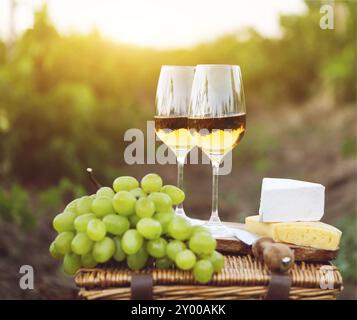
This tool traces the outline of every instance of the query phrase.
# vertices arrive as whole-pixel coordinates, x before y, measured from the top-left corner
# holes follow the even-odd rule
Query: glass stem
[[[210,219],[208,223],[211,224],[220,225],[222,224],[218,214],[218,184],[219,170],[220,162],[218,161],[212,161],[212,207],[212,211]]]
[[[181,155],[177,157],[177,163],[178,167],[177,176],[177,187],[183,190],[183,179],[184,171],[185,155]],[[184,211],[183,204],[184,203],[181,203],[176,206],[176,214],[183,216],[186,216]]]

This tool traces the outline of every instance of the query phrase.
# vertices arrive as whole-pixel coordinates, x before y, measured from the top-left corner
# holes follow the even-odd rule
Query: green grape
[[[187,240],[190,238],[192,231],[192,227],[190,223],[185,218],[177,216],[175,216],[172,220],[168,226],[168,232],[171,237],[178,240]]]
[[[184,242],[177,240],[172,240],[167,244],[166,251],[167,256],[173,261],[175,261],[176,257],[179,252],[183,251],[187,248]]]
[[[64,211],[69,210],[76,210],[77,207],[77,203],[79,199],[75,199],[73,200],[66,206]]]
[[[92,207],[91,208],[93,213],[99,218],[103,217],[106,215],[111,214],[115,214],[115,213],[112,202],[112,198],[105,196],[99,196],[94,199],[92,203]]]
[[[200,232],[195,234],[190,238],[189,243],[189,248],[195,253],[200,256],[206,256],[211,255],[211,253],[215,250],[216,246],[216,241],[212,236],[211,234],[204,232]]]
[[[57,252],[58,253],[64,255],[71,252],[71,243],[74,237],[74,234],[75,233],[66,231],[59,234],[58,235],[55,239],[54,241],[54,245]]]
[[[133,177],[129,176],[122,176],[117,178],[116,178],[113,183],[113,188],[116,192],[123,191],[129,191],[131,190],[139,187],[139,183],[138,180]]]
[[[182,270],[189,270],[193,268],[196,262],[196,257],[194,253],[190,250],[187,249],[177,253],[175,261],[177,267]]]
[[[59,233],[67,231],[74,231],[74,221],[76,217],[76,215],[74,212],[70,211],[66,211],[62,213],[57,215],[54,219],[53,222],[53,226],[55,230]]]
[[[161,258],[165,256],[166,254],[167,241],[165,239],[161,238],[153,240],[149,240],[147,243],[147,250],[149,254],[150,255],[155,258]]]
[[[115,193],[112,188],[108,187],[102,187],[98,189],[96,193],[96,196],[99,197],[103,196],[107,197],[112,198],[114,197]]]
[[[128,217],[130,222],[130,227],[134,229],[134,227],[135,229],[138,222],[140,219],[136,214],[132,214],[134,215],[131,215]]]
[[[155,205],[153,201],[147,198],[140,198],[140,199],[136,201],[135,209],[136,213],[137,216],[141,218],[150,217],[151,217],[154,215],[155,211]]]
[[[64,272],[69,275],[74,275],[81,267],[81,257],[73,253],[69,253],[64,256],[63,265]]]
[[[93,246],[93,242],[88,236],[86,233],[80,233],[76,234],[71,243],[71,248],[74,253],[79,255],[83,255],[88,253],[89,252],[90,252]]]
[[[145,238],[150,240],[157,239],[159,238],[162,232],[162,228],[160,223],[156,220],[152,218],[141,218],[137,224],[137,231]]]
[[[128,267],[132,270],[139,270],[145,267],[146,264],[148,260],[148,254],[145,248],[146,247],[141,247],[137,253],[130,255],[127,256],[127,263]]]
[[[197,226],[193,226],[192,231],[192,236],[197,233],[205,232],[211,234],[209,230],[210,229],[208,229],[205,227],[201,225],[195,225]]]
[[[218,272],[222,270],[224,267],[224,256],[220,253],[216,251],[213,251],[211,255],[207,258],[212,264],[214,272]]]
[[[52,242],[49,248],[49,251],[52,257],[56,259],[61,259],[63,258],[63,254],[60,254],[57,250],[55,246],[55,244],[56,243]]]
[[[103,219],[107,232],[108,232],[114,235],[121,235],[123,234],[129,229],[130,225],[129,221],[127,217],[121,216],[115,214],[106,215]]]
[[[143,189],[139,187],[134,189],[133,189],[129,191],[136,199],[140,199],[141,198],[146,197],[146,193],[142,190]]]
[[[81,256],[81,263],[83,267],[88,268],[92,268],[96,267],[97,263],[97,262],[94,258],[91,252],[88,253]]]
[[[118,191],[113,198],[113,205],[114,209],[119,215],[128,216],[134,213],[135,211],[135,207],[136,199],[132,194],[127,191]]]
[[[79,199],[75,199],[73,200],[68,204],[66,206],[65,210],[68,209],[72,209],[77,207],[77,203]]]
[[[115,245],[114,241],[110,238],[109,237],[105,237],[105,238],[99,241],[94,244],[92,253],[93,257],[97,262],[102,263],[106,262],[110,260],[114,254],[115,250]]]
[[[152,200],[154,202],[155,206],[156,212],[165,212],[170,211],[171,208],[172,210],[172,201],[170,197],[167,194],[159,192],[152,192],[148,197],[148,199]]]
[[[173,205],[177,205],[183,202],[185,198],[185,194],[182,190],[175,186],[171,185],[166,185],[162,187],[160,191],[161,192],[165,193],[170,196]]]
[[[173,211],[168,211],[170,212],[159,212],[155,214],[153,218],[158,221],[159,221],[162,227],[162,234],[167,234],[168,232],[168,227],[175,215]]]
[[[113,257],[113,259],[119,262],[125,261],[126,255],[122,248],[121,247],[121,239],[117,236],[113,238],[115,245],[115,251]]]
[[[172,267],[173,263],[169,258],[165,256],[166,257],[158,258],[155,260],[155,264],[156,268],[163,269],[168,269]]]
[[[97,219],[93,219],[88,222],[87,229],[86,231],[89,238],[94,241],[100,241],[105,237],[106,233],[106,228],[104,223],[100,220],[96,218]]]
[[[64,210],[63,213],[70,213],[75,215],[76,217],[79,216],[79,215],[76,208],[68,208]]]
[[[96,198],[97,195],[95,194],[93,194],[89,196],[92,201]]]
[[[138,252],[141,247],[143,246],[144,240],[143,238],[138,231],[133,229],[130,229],[126,231],[121,239],[121,247],[126,254],[131,255],[132,255]]]
[[[82,198],[78,199],[77,205],[76,207],[78,215],[89,213],[93,212],[91,210],[91,208],[93,199],[89,196],[83,196]]]
[[[144,176],[141,181],[141,186],[143,190],[147,193],[157,192],[160,191],[161,188],[163,184],[162,178],[159,175],[152,173]]]
[[[212,264],[209,260],[203,259],[204,260],[199,260],[194,267],[193,273],[195,280],[202,284],[206,284],[207,283],[212,279],[213,273],[213,268]]]
[[[81,215],[77,217],[76,218],[74,221],[74,226],[76,231],[79,232],[86,232],[88,223],[93,219],[97,218],[96,217],[94,214],[90,213],[82,215]]]

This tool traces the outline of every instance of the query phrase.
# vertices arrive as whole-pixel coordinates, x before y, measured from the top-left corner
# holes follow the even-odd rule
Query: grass
[[[339,268],[343,277],[344,281],[357,281],[357,236],[356,232],[357,228],[357,212],[356,212],[341,218],[337,224],[337,226],[342,232],[342,237],[340,245],[340,251],[337,259],[335,263]]]

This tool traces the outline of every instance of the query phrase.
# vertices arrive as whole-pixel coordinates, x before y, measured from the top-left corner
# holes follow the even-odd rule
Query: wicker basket
[[[75,282],[80,289],[79,296],[86,299],[111,299],[118,300],[131,298],[131,279],[133,274],[151,273],[153,281],[153,299],[229,299],[263,299],[266,295],[271,277],[270,272],[265,265],[249,255],[244,256],[225,256],[225,268],[219,274],[215,274],[212,281],[207,285],[201,285],[195,282],[191,272],[174,269],[164,270],[149,268],[139,272],[133,272],[121,265],[107,265],[100,268],[79,270],[75,277]],[[330,264],[296,262],[290,271],[291,283],[289,294],[289,299],[335,299],[342,290],[342,278],[337,268]]]

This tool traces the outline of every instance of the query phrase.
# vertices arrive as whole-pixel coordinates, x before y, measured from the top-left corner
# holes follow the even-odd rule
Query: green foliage
[[[330,63],[326,65],[325,69],[323,70],[335,96],[337,101],[352,101],[356,96],[356,73],[353,68],[347,66],[352,66],[356,59],[356,52],[354,46],[349,46],[342,49],[340,53],[336,56],[332,58]]]
[[[357,9],[356,3],[352,1],[345,1],[347,2],[335,5],[336,17],[336,28],[334,45],[331,43],[328,49],[330,53],[324,60],[324,65],[321,71],[323,76],[330,88],[337,102],[355,102],[357,94],[356,71],[356,49],[355,45],[356,33]]]
[[[242,65],[246,95],[250,115],[263,107],[273,111],[275,106],[288,103],[297,107],[323,89],[328,90],[338,103],[354,101],[356,94],[356,54],[354,46],[356,13],[352,2],[336,2],[336,12],[343,12],[336,21],[336,30],[322,30],[319,26],[320,6],[307,1],[308,10],[305,14],[281,16],[282,36],[277,38],[265,38],[254,30],[247,30],[238,34],[229,34],[212,42],[185,49],[167,50],[157,50],[110,43],[96,33],[84,36],[59,34],[49,19],[46,6],[36,12],[34,26],[21,36],[10,51],[0,41],[0,180],[9,185],[14,179],[27,186],[37,186],[44,187],[58,183],[63,176],[79,184],[84,182],[83,168],[89,166],[101,169],[97,173],[99,180],[105,180],[122,164],[124,147],[123,134],[127,128],[144,128],[146,120],[152,120],[156,84],[161,64],[168,64],[226,63]],[[254,162],[257,171],[267,172],[272,164],[269,153],[276,144],[272,135],[266,132],[265,128],[255,129],[248,123],[249,134],[239,149],[248,152],[238,151],[246,158]]]
[[[7,190],[3,188],[0,188],[0,221],[11,222],[17,225],[24,230],[29,230],[33,228],[41,215],[50,212],[58,212],[62,209],[63,203],[66,203],[70,199],[79,197],[85,194],[84,189],[80,186],[73,184],[67,179],[62,179],[58,185],[37,193],[34,197],[29,195],[34,193],[27,190],[21,186],[15,183]]]
[[[342,239],[340,245],[340,251],[337,259],[335,264],[339,267],[345,281],[352,280],[357,280],[357,239],[356,235],[357,225],[357,216],[356,212],[348,216],[342,217],[338,223],[339,228],[342,232]]]
[[[38,194],[38,206],[40,209],[40,213],[53,212],[57,212],[62,209],[63,203],[68,202],[68,199],[77,198],[81,197],[85,194],[85,190],[81,186],[73,184],[70,180],[66,179],[62,179],[58,185],[43,191]]]
[[[255,168],[257,172],[263,173],[267,172],[272,166],[274,164],[271,158],[271,156],[276,148],[279,146],[279,138],[277,135],[263,127],[255,125],[246,126],[249,133],[242,141],[239,147],[237,150],[233,150],[234,154],[238,154],[237,161],[241,161],[245,163],[253,163]]]
[[[355,138],[345,138],[342,143],[341,146],[341,150],[342,156],[346,158],[350,157],[354,157],[357,156],[357,142]]]
[[[6,57],[6,47],[4,43],[0,40],[0,65],[5,63]]]
[[[31,209],[29,193],[25,189],[18,185],[14,184],[9,191],[5,191],[4,189],[0,188],[0,221],[12,222],[18,225],[24,229],[29,229],[34,226],[35,222],[35,215]]]

